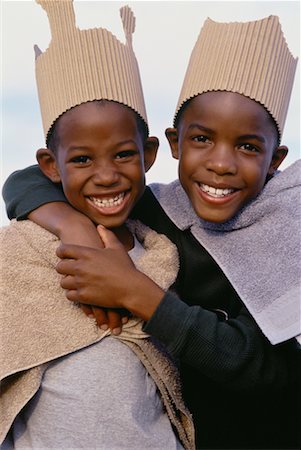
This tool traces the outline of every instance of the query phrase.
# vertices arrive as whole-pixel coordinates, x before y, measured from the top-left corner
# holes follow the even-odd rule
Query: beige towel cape
[[[99,341],[111,332],[99,330],[94,320],[85,316],[78,306],[68,301],[59,283],[60,277],[54,269],[58,261],[55,251],[60,241],[53,235],[30,221],[17,222],[13,220],[9,226],[1,229],[1,281],[0,322],[0,442],[3,441],[11,426],[13,421],[24,405],[32,398],[39,388],[42,376],[49,362]],[[119,338],[132,349],[144,365],[156,383],[171,422],[176,429],[183,446],[188,449],[195,448],[192,418],[185,406],[182,398],[178,373],[172,361],[160,351],[141,329],[141,321],[133,318],[125,327]],[[168,288],[176,278],[179,263],[176,248],[166,237],[158,234],[139,223],[130,224],[131,228],[147,250],[135,265],[164,289]]]

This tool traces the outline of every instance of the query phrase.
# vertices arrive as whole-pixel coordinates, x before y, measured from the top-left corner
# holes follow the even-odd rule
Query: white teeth
[[[230,194],[235,191],[233,190],[235,189],[221,189],[219,188],[217,189],[208,185],[202,184],[198,185],[200,186],[201,190],[209,194],[214,197],[222,197]]]
[[[122,202],[126,193],[123,192],[112,198],[107,198],[101,199],[94,197],[89,197],[90,199],[95,205],[99,207],[106,208],[117,206],[119,206]]]

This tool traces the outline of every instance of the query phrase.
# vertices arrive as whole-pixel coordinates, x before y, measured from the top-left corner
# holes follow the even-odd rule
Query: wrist
[[[147,322],[152,316],[165,295],[165,291],[149,278],[141,272],[135,269],[135,281],[131,283],[132,288],[131,293],[125,300],[123,307],[127,309],[134,315],[141,318]]]
[[[68,223],[68,227],[66,221],[62,222],[62,226],[59,232],[58,236],[63,243],[68,244],[72,244],[98,249],[103,249],[104,247],[103,243],[97,231],[95,224],[87,217],[81,214],[75,215],[69,218]]]
[[[92,223],[88,217],[66,204],[67,205],[63,205],[57,213],[57,221],[56,230],[59,236],[65,235],[67,230],[71,231],[70,230],[69,226],[77,225],[83,227],[87,226]]]
[[[58,237],[61,235],[66,219],[67,214],[71,215],[73,210],[71,206],[65,203],[61,202],[49,202],[51,203],[46,203],[40,206],[28,214],[28,219],[32,221],[54,234]]]

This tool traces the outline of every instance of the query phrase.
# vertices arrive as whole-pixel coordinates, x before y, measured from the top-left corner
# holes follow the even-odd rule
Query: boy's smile
[[[166,133],[171,145],[173,156],[179,160],[179,178],[198,216],[208,221],[217,222],[225,222],[231,218],[248,202],[259,194],[265,183],[268,174],[272,175],[285,156],[287,151],[285,147],[277,147],[277,131],[272,119],[263,107],[254,101],[239,94],[227,92],[210,92],[198,96],[189,101],[181,116],[177,130],[168,129]]]
[[[123,105],[108,101],[104,103],[89,102],[73,108],[64,114],[57,123],[58,145],[55,164],[66,196],[71,205],[89,217],[94,223],[103,225],[108,228],[117,228],[123,225],[135,204],[143,193],[145,183],[144,152],[144,144],[142,135],[139,129],[136,114],[128,108]],[[147,170],[150,164],[145,164]],[[154,151],[152,162],[155,156]]]
[[[89,201],[90,199],[95,207],[101,209],[104,214],[108,214],[112,213],[112,210],[117,209],[118,211],[118,207],[123,204],[123,201],[125,197],[125,192],[120,193],[114,196],[113,195],[109,196],[103,196],[93,195],[89,197]]]

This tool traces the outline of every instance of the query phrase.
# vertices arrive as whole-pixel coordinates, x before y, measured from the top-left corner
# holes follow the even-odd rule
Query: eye
[[[209,138],[207,136],[203,135],[196,135],[198,136],[193,136],[192,139],[194,142],[200,142],[202,143],[209,142]]]
[[[239,145],[241,146],[238,147],[246,152],[251,153],[259,153],[260,151],[260,149],[256,146],[252,144],[248,143],[247,143]]]
[[[134,150],[123,150],[125,151],[121,151],[116,154],[116,159],[123,159],[132,157],[138,154],[138,151]]]
[[[78,164],[87,164],[90,160],[90,158],[88,156],[84,155],[79,155],[81,156],[77,156],[71,159],[71,162]]]

